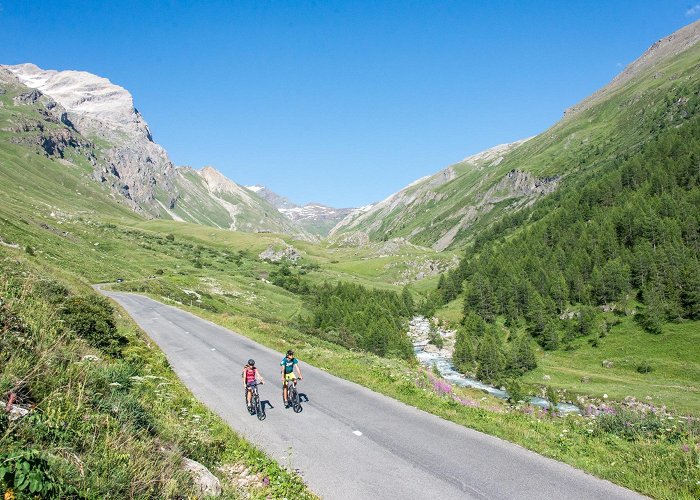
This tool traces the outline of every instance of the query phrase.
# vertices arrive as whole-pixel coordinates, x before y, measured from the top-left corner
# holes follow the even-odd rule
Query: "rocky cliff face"
[[[77,131],[84,136],[107,145],[102,151],[94,173],[95,179],[107,184],[133,202],[132,206],[138,211],[156,217],[162,213],[156,201],[156,195],[167,198],[167,205],[173,205],[177,197],[174,191],[172,179],[174,175],[173,165],[164,149],[153,141],[148,125],[138,111],[134,108],[132,96],[128,91],[104,78],[83,71],[66,71],[44,70],[32,64],[23,64],[14,66],[6,66],[23,84],[48,96],[65,109],[66,117]]]

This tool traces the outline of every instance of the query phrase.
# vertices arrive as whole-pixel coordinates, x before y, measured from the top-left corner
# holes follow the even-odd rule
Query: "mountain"
[[[539,199],[558,190],[561,186],[593,171],[622,154],[630,153],[652,138],[661,129],[676,125],[677,121],[692,114],[694,98],[698,91],[700,77],[697,67],[700,62],[700,22],[696,22],[658,41],[605,87],[566,111],[562,120],[536,137],[491,149],[466,159],[431,176],[418,180],[365,212],[352,214],[330,231],[333,238],[340,238],[356,232],[374,241],[402,236],[415,244],[432,247],[437,250],[458,247],[474,240],[475,236],[503,218],[533,204]]]
[[[471,189],[482,187],[492,171],[500,164],[509,153],[526,140],[500,145],[465,159],[433,175],[421,178],[377,204],[353,211],[330,231],[331,237],[354,232],[365,234],[372,240],[404,237],[415,243],[443,250],[452,244],[460,230],[470,225],[481,213],[490,211],[493,205],[509,197],[519,195],[527,202],[551,189],[553,182],[543,182],[531,176],[518,172],[507,175],[500,184],[481,193],[472,204],[464,205],[464,199]],[[447,212],[452,215],[445,220]]]
[[[473,368],[473,353],[483,349],[469,335],[478,336],[481,326],[498,321],[512,340],[524,330],[546,351],[564,350],[560,358],[569,368],[579,361],[574,358],[605,359],[595,355],[569,352],[583,347],[596,349],[609,340],[617,342],[634,330],[646,333],[625,349],[617,346],[615,356],[635,356],[663,364],[663,344],[690,337],[700,319],[700,47],[700,20],[655,44],[608,85],[567,112],[563,120],[543,134],[517,147],[504,159],[504,168],[517,168],[535,175],[557,180],[553,192],[518,210],[503,210],[500,218],[474,235],[458,266],[442,277],[433,296],[438,304],[447,304],[461,295],[464,321],[471,333],[456,341],[455,352],[461,351],[461,361],[454,358],[465,371]],[[646,350],[659,336],[665,336],[660,343]],[[684,324],[686,334],[678,334],[677,325]],[[695,341],[694,356],[700,355]],[[647,368],[635,368],[641,374]]]
[[[356,209],[350,208],[335,208],[317,203],[308,203],[302,206],[294,203],[287,198],[276,193],[263,186],[257,185],[246,187],[255,193],[276,208],[289,219],[312,234],[322,237],[328,235],[331,229]]]
[[[20,99],[12,102],[13,106],[35,105],[39,111],[39,119],[22,127],[36,129],[40,136],[33,142],[45,143],[44,153],[50,155],[63,155],[54,144],[60,144],[62,148],[79,144],[84,151],[89,151],[92,178],[122,197],[125,205],[145,217],[181,220],[211,226],[249,232],[280,232],[307,239],[314,238],[306,230],[296,225],[263,200],[224,176],[212,167],[197,170],[187,167],[175,167],[164,148],[155,143],[147,123],[134,107],[132,96],[123,88],[106,79],[86,72],[43,70],[32,64],[1,67],[5,83],[17,89]],[[43,120],[53,119],[59,137],[45,137]]]

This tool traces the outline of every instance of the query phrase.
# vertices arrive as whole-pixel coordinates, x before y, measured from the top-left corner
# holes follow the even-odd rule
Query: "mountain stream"
[[[497,388],[465,375],[456,370],[452,364],[451,354],[453,349],[454,332],[438,329],[438,334],[442,336],[447,348],[439,349],[430,346],[425,334],[430,330],[429,320],[419,316],[412,319],[409,335],[413,342],[414,352],[419,362],[424,366],[431,369],[435,367],[442,377],[448,382],[454,385],[479,389],[501,399],[508,399],[508,393],[503,389]],[[559,403],[557,407],[558,413],[580,413],[580,409],[575,405],[568,403]],[[549,408],[550,404],[548,400],[533,395],[528,402],[533,405],[544,408]]]

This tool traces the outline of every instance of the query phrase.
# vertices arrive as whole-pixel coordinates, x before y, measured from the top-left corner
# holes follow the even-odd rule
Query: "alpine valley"
[[[27,64],[0,66],[0,469],[0,491],[21,493],[24,483],[13,478],[23,463],[44,475],[31,492],[39,497],[187,497],[201,495],[180,465],[185,457],[207,465],[229,497],[314,498],[301,479],[252,447],[194,398],[174,375],[165,357],[123,311],[93,290],[95,284],[145,294],[243,334],[281,353],[293,345],[302,361],[464,426],[498,436],[654,498],[700,498],[700,21],[659,40],[606,86],[563,113],[562,119],[541,134],[488,149],[426,176],[372,206],[338,209],[314,203],[299,205],[262,186],[241,186],[210,165],[199,169],[174,165],[135,106],[130,92],[102,77],[80,71],[54,71]],[[457,372],[504,389],[509,399],[497,399],[477,389],[450,384],[416,361],[419,347],[446,361]],[[577,405],[581,414],[557,415],[556,401]],[[551,404],[544,409],[527,404],[531,396],[543,396]]]

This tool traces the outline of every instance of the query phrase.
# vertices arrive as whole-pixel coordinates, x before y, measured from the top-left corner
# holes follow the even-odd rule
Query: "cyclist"
[[[293,350],[288,350],[285,357],[282,360],[280,364],[283,384],[283,398],[284,406],[288,408],[288,392],[286,382],[288,380],[293,380],[295,387],[297,383],[297,378],[294,373],[295,366],[298,374],[298,379],[301,380],[303,379],[297,358],[295,358]]]
[[[256,386],[258,383],[263,384],[264,382],[263,378],[259,370],[255,366],[255,362],[253,359],[249,359],[247,363],[244,367],[242,373],[243,384],[246,391],[246,398],[248,410],[251,411],[252,388]]]

